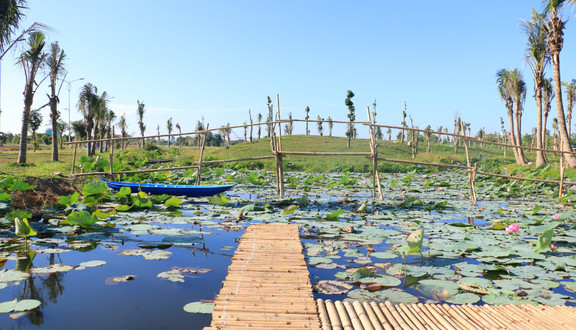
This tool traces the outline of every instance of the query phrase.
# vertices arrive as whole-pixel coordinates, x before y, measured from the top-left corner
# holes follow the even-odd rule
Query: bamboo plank
[[[343,326],[341,321],[337,310],[334,304],[331,300],[326,300],[326,305],[329,317],[331,327],[335,330],[343,330]]]
[[[372,301],[369,304],[376,315],[380,323],[383,327],[386,330],[393,330],[392,326],[390,322],[379,307],[376,302]]]
[[[404,314],[403,313],[403,317],[405,315],[417,329],[423,330],[427,329],[425,327],[417,316],[412,311],[408,306],[403,304],[400,304],[396,306],[397,310],[398,308],[402,310]]]
[[[328,313],[326,307],[326,306],[322,301],[321,299],[316,300],[318,309],[320,322],[323,330],[332,330],[332,328],[329,319]]]
[[[416,326],[411,320],[400,307],[399,305],[394,305],[390,304],[389,307],[389,308],[393,308],[399,316],[400,317],[401,317],[410,329],[414,329],[417,327]]]
[[[341,301],[336,301],[334,304],[338,313],[340,319],[345,330],[354,329],[350,318],[347,312],[345,307],[342,303]]]
[[[415,304],[407,306],[413,311],[413,313],[419,317],[423,325],[428,328],[435,330],[440,330],[441,328],[440,327],[436,325],[436,320],[432,318],[432,320],[429,315],[429,314],[420,309],[417,304]]]
[[[344,301],[343,304],[345,309],[349,316],[352,323],[353,329],[357,329],[364,330],[364,328],[361,321],[359,317],[355,311],[353,306],[352,305],[349,301]],[[369,330],[374,330],[372,329],[366,329]]]
[[[379,330],[384,330],[384,329],[372,307],[369,303],[365,302],[362,302],[361,304],[369,320],[374,328],[374,329]],[[355,307],[356,302],[352,303]]]

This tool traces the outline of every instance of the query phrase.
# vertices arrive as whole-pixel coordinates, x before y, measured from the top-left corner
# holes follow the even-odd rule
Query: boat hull
[[[114,190],[119,190],[123,187],[127,187],[130,188],[132,193],[136,193],[140,191],[151,194],[164,194],[176,196],[184,196],[195,197],[212,196],[226,191],[235,185],[179,185],[138,183],[130,182],[119,182],[109,181],[102,179],[107,185],[109,187]]]

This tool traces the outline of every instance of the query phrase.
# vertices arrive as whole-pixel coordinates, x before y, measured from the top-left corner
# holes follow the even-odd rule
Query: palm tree
[[[567,110],[566,120],[566,124],[568,131],[568,135],[571,136],[571,122],[572,112],[576,99],[576,79],[574,79],[570,82],[564,82],[563,80],[562,85],[566,88]]]
[[[323,120],[325,120],[318,115],[317,120],[318,132],[320,136],[323,136]]]
[[[145,104],[141,102],[139,100],[137,101],[138,107],[137,112],[139,120],[138,123],[141,134],[142,139],[142,143],[141,146],[144,147],[144,135],[146,128],[146,126],[143,121],[143,117],[145,112]]]
[[[127,137],[127,123],[126,118],[124,113],[123,115],[121,115],[118,123],[117,124],[117,125],[120,129],[122,138],[123,137]],[[122,145],[121,149],[124,150],[125,146],[125,140],[122,140],[121,147]]]
[[[543,126],[542,137],[543,145],[546,146],[548,145],[546,139],[547,121],[548,117],[551,107],[551,103],[555,96],[553,86],[553,78],[545,78],[543,81],[543,86],[542,90],[543,94]]]
[[[562,21],[562,17],[560,11],[564,4],[575,1],[557,0],[543,0],[545,6],[543,21],[545,27],[548,34],[548,40],[547,44],[552,63],[554,82],[554,86],[558,124],[558,129],[560,137],[561,143],[560,147],[562,151],[568,152],[572,152],[571,146],[565,119],[562,96],[560,68],[560,58],[559,56],[563,46],[563,30],[565,26],[565,21]],[[576,156],[569,153],[564,154],[567,167],[572,168],[576,168]]]
[[[305,117],[306,123],[306,127],[305,129],[306,135],[309,135],[310,132],[308,127],[309,123],[308,121],[310,117],[309,116],[310,108],[307,106],[305,109],[306,116]]]
[[[262,120],[263,117],[261,113],[258,113],[257,119],[258,117],[258,123],[260,124]],[[258,139],[262,138],[261,137],[261,125],[258,125]]]
[[[289,121],[286,125],[285,123],[285,134],[290,135],[292,135],[293,130],[293,126],[292,115],[290,111],[289,116]]]
[[[546,65],[549,61],[549,58],[546,43],[547,34],[542,22],[538,18],[538,14],[533,10],[531,21],[523,21],[523,26],[528,38],[528,47],[526,51],[525,58],[532,72],[534,80],[534,96],[537,108],[536,146],[539,150],[543,148],[542,131],[543,127],[542,116],[542,90],[544,78],[544,70]],[[536,166],[540,166],[547,162],[543,151],[536,150]]]
[[[171,135],[170,137],[173,128],[172,119],[172,117],[170,117],[167,122],[168,138],[168,147],[172,146],[171,145]]]
[[[43,51],[45,45],[44,34],[40,32],[33,32],[28,39],[28,49],[21,54],[18,62],[23,68],[26,82],[24,92],[24,107],[22,119],[21,137],[19,150],[18,163],[26,163],[27,139],[28,130],[31,107],[33,103],[34,94],[39,85],[35,80],[37,72],[42,66],[46,56]]]
[[[22,10],[25,9],[26,0],[0,0],[0,52],[3,55],[6,49],[6,45],[11,42],[11,38],[14,32],[18,29],[20,24],[23,17]]]
[[[503,69],[497,72],[497,78],[498,90],[502,99],[504,100],[510,121],[510,133],[512,137],[512,144],[515,146],[521,146],[521,135],[518,137],[521,131],[517,126],[521,120],[522,104],[526,94],[525,82],[523,82],[521,73],[517,69],[509,70]],[[526,166],[527,162],[522,150],[518,148],[513,148],[517,164]],[[514,123],[516,120],[516,128]]]
[[[50,113],[52,132],[52,161],[59,161],[58,152],[58,145],[57,141],[58,131],[58,119],[60,116],[57,106],[59,102],[58,96],[62,83],[57,93],[56,88],[58,79],[64,75],[65,75],[64,62],[66,55],[64,51],[59,46],[57,42],[51,44],[51,49],[46,59],[46,64],[50,72],[50,89],[51,93],[49,97]]]
[[[179,133],[178,141],[179,143],[179,147],[181,150],[182,146],[182,140],[181,131],[181,127],[179,123],[176,123],[175,127],[178,129]]]
[[[97,92],[97,87],[92,85],[91,83],[86,83],[79,95],[78,107],[84,118],[85,131],[87,140],[91,140],[94,126],[94,120],[98,105],[99,102]],[[93,154],[93,150],[92,145],[94,144],[88,141],[87,150],[89,156]]]
[[[251,109],[249,109],[249,114],[250,130],[249,139],[251,143],[253,140],[253,121],[251,113]]]
[[[349,120],[348,126],[348,130],[346,132],[346,136],[348,137],[347,146],[349,149],[351,146],[351,139],[354,135],[354,126],[352,122],[354,122],[356,118],[355,115],[355,107],[351,99],[355,96],[354,93],[350,90],[347,91],[347,96],[345,100],[345,105],[347,106],[349,110],[349,114],[347,115]]]
[[[42,123],[43,117],[41,113],[40,114],[40,109],[34,109],[36,110],[31,110],[30,115],[29,121],[30,123],[29,127],[32,134],[33,139],[33,151],[35,152],[37,149],[37,136],[36,132],[40,127]]]
[[[94,127],[94,138],[104,139],[108,133],[107,131],[108,125],[111,121],[110,117],[116,117],[113,113],[111,114],[108,108],[108,103],[109,99],[106,90],[99,96],[95,94],[95,100],[96,104],[95,108],[95,114],[94,118],[95,122]],[[102,152],[104,143],[101,141],[98,143],[93,144],[93,149],[92,154],[94,154],[96,150],[96,146],[99,145],[99,151]]]
[[[333,126],[333,121],[329,115],[328,120],[329,135],[331,138],[332,134]]]

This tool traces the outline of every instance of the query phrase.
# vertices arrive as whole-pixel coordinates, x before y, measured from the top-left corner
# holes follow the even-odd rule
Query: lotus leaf
[[[490,294],[483,296],[482,299],[483,302],[490,305],[510,305],[508,304],[517,305],[528,304],[537,305],[538,303],[518,296],[512,293],[490,293]]]
[[[327,264],[332,263],[332,259],[324,257],[310,257],[312,258],[308,258],[308,264],[313,266],[321,263],[325,263]]]
[[[117,193],[116,196],[116,198],[123,198],[121,197],[129,196],[131,193],[131,188],[127,187],[121,187]]]
[[[400,304],[413,304],[418,302],[418,298],[404,291],[396,289],[389,289],[372,292],[365,290],[361,289],[357,289],[349,292],[347,297],[354,300],[365,301],[378,301],[380,302],[391,301],[389,302],[395,305]]]
[[[429,297],[433,297],[434,296],[445,300],[450,297],[455,295],[458,293],[459,285],[455,282],[443,280],[421,280],[418,282],[419,290]]]
[[[32,217],[32,214],[28,212],[19,210],[13,210],[5,215],[5,218],[10,221],[14,221],[17,218],[21,219],[25,218],[28,219]]]
[[[402,255],[406,255],[412,253],[421,252],[422,244],[423,243],[424,231],[423,229],[418,229],[410,234],[407,238],[406,241],[406,245],[404,245],[400,248],[398,250]]]
[[[378,283],[386,287],[393,287],[397,286],[401,284],[401,280],[395,277],[384,275],[377,275],[379,276],[364,277],[359,279],[359,282],[364,283]]]
[[[542,252],[545,249],[550,246],[554,233],[554,229],[552,228],[545,231],[539,236],[536,247],[534,251],[540,253],[538,252]]]
[[[325,294],[345,294],[349,292],[349,290],[353,288],[353,285],[342,281],[326,280],[317,281],[313,286],[314,291]]]
[[[98,217],[86,211],[83,211],[79,212],[74,212],[69,215],[68,216],[62,223],[63,224],[74,225],[78,225],[82,227],[88,227],[97,222],[98,221]]]
[[[180,207],[183,202],[180,198],[173,196],[171,197],[165,201],[164,205],[168,208],[176,208]]]
[[[101,181],[95,181],[85,184],[82,190],[82,194],[86,197],[89,196],[98,195],[103,193],[107,191],[107,187],[105,183]]]
[[[394,259],[398,257],[398,255],[394,253],[390,252],[374,252],[369,255],[372,257],[380,259]]]
[[[0,282],[4,283],[15,282],[19,282],[24,280],[30,276],[30,274],[29,273],[15,270],[2,269],[1,271],[0,269]]]
[[[332,221],[337,221],[339,216],[346,211],[342,210],[344,209],[339,208],[339,209],[330,213],[325,216],[325,220]]]
[[[287,206],[282,213],[282,216],[290,215],[295,213],[300,207],[299,205],[289,205],[291,206]]]
[[[183,308],[186,312],[190,313],[194,313],[211,314],[214,310],[214,303],[194,302],[193,302],[186,304]]]
[[[460,293],[453,296],[445,300],[448,302],[454,304],[472,304],[476,303],[480,301],[481,297],[475,294],[466,292],[464,293]]]
[[[20,237],[24,237],[33,236],[37,235],[37,233],[29,224],[27,219],[25,218],[21,219],[17,218],[14,219],[15,225],[15,234]]]
[[[120,255],[124,255],[141,256],[146,260],[159,260],[168,259],[172,253],[168,251],[162,250],[155,250],[135,249],[129,249],[121,252]]]
[[[86,267],[96,267],[101,266],[106,264],[106,261],[98,260],[92,260],[94,261],[89,261],[80,263],[79,266]]]

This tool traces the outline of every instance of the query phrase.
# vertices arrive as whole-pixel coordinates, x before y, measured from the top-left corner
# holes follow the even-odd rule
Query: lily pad
[[[418,298],[402,290],[392,289],[381,290],[372,292],[365,290],[361,289],[357,289],[349,292],[347,297],[354,300],[365,301],[377,301],[381,302],[390,301],[393,305],[402,304],[413,304],[418,302]]]
[[[345,294],[349,292],[354,286],[348,283],[342,281],[326,280],[317,281],[313,286],[314,291],[325,294]]]
[[[476,294],[464,292],[466,293],[460,293],[453,296],[445,300],[447,302],[455,304],[472,304],[477,303],[482,298]]]
[[[187,312],[190,313],[194,313],[211,314],[214,310],[214,303],[196,302],[192,302],[187,304],[182,308]]]
[[[84,267],[96,267],[101,266],[106,264],[106,261],[98,260],[92,260],[94,261],[89,261],[80,263],[79,266]]]

